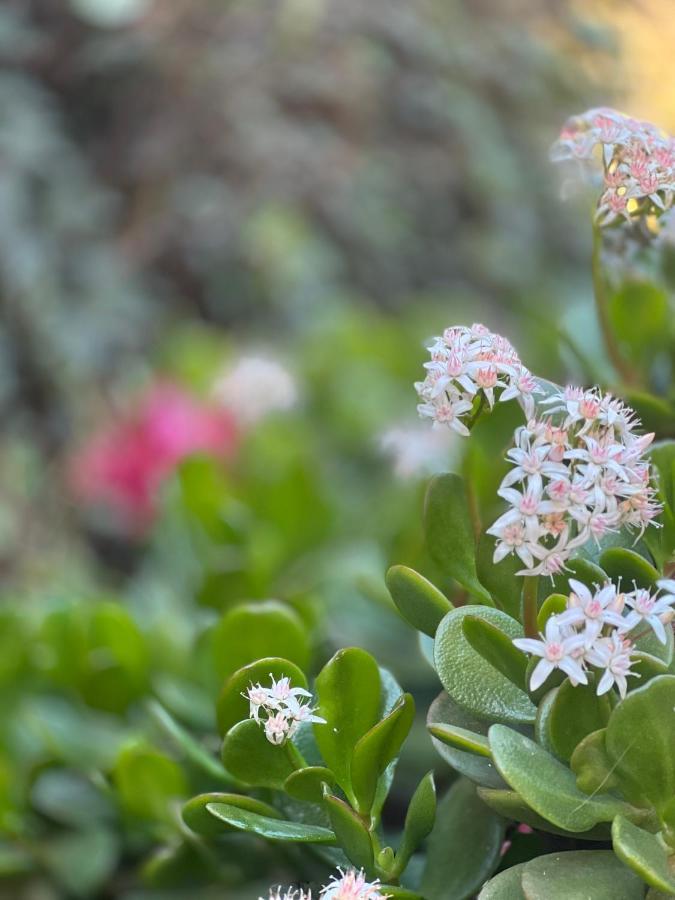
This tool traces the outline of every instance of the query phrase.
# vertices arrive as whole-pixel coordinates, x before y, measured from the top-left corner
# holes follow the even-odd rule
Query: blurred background
[[[410,649],[411,633],[396,617],[381,580],[389,563],[408,562],[429,573],[419,524],[425,478],[459,463],[458,446],[416,422],[413,382],[421,377],[425,341],[449,324],[481,321],[512,339],[529,368],[550,379],[603,378],[607,371],[591,306],[589,194],[565,199],[547,151],[569,114],[608,104],[675,130],[672,60],[675,20],[668,0],[590,2],[511,0],[3,0],[0,10],[0,442],[0,728],[0,897],[158,897],[185,881],[190,898],[225,882],[231,895],[261,867],[259,847],[214,870],[189,855],[170,802],[207,787],[190,756],[150,712],[156,702],[206,747],[216,749],[213,703],[224,677],[259,655],[286,655],[313,671],[341,644],[364,645],[421,697],[432,696],[433,675]],[[403,795],[431,754],[421,727],[417,757],[402,761]]]

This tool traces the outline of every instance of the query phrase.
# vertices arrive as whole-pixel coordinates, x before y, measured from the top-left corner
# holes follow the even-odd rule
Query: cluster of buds
[[[320,890],[319,900],[387,900],[392,896],[381,893],[379,880],[368,882],[363,871],[337,869],[339,874]],[[312,900],[311,891],[306,892],[302,890],[290,890],[283,892],[279,887],[270,891],[269,900]]]
[[[598,108],[570,118],[552,149],[551,154],[553,160],[576,160],[582,163],[595,163],[603,169],[604,189],[598,203],[597,216],[600,225],[607,225],[621,217],[630,221],[649,213],[660,213],[672,206],[675,193],[675,139],[663,132],[651,123],[639,121],[608,108]]]
[[[570,592],[565,611],[548,619],[541,640],[526,638],[514,639],[513,644],[524,652],[541,658],[531,674],[530,689],[535,690],[543,684],[554,669],[559,669],[567,675],[573,685],[588,684],[589,666],[603,672],[597,683],[597,695],[606,694],[615,684],[622,699],[627,693],[627,676],[637,674],[630,671],[634,640],[641,636],[640,627],[651,628],[664,645],[667,639],[665,627],[675,619],[675,581],[667,579],[658,582],[657,587],[665,591],[663,595],[638,588],[628,593],[621,593],[611,582],[593,592],[581,582],[569,579]]]
[[[272,687],[264,687],[260,684],[253,685],[242,695],[249,701],[249,717],[259,724],[263,725],[267,740],[272,744],[281,745],[293,737],[299,725],[304,722],[325,724],[326,720],[314,714],[314,708],[302,699],[311,698],[311,694],[303,688],[292,686],[289,677],[283,677],[276,681],[270,673]]]
[[[549,418],[532,420],[515,431],[515,445],[506,455],[512,467],[501,483],[498,493],[511,506],[487,531],[498,539],[494,555],[495,564],[511,553],[516,554],[526,567],[517,574],[552,576],[562,571],[572,553],[592,539],[597,542],[605,535],[625,527],[643,532],[661,511],[650,483],[650,463],[643,455],[653,440],[654,434],[638,435],[634,432],[640,423],[633,411],[620,401],[596,388],[591,390],[569,387],[543,401],[549,408]]]
[[[478,396],[492,408],[499,391],[499,402],[517,398],[529,418],[534,412],[534,394],[540,391],[535,379],[522,364],[516,351],[507,339],[491,332],[482,324],[475,324],[470,327],[449,327],[428,349],[432,359],[423,366],[428,371],[424,381],[415,383],[416,390],[422,402],[416,407],[420,416],[432,419],[434,426],[450,428],[464,436],[470,435],[466,424],[476,412],[476,401]]]

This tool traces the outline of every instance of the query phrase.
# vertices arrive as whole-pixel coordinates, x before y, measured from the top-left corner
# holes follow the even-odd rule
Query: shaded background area
[[[456,446],[434,447],[435,461],[419,467],[382,448],[383,433],[412,426],[425,341],[449,324],[481,321],[510,338],[531,370],[556,380],[608,373],[590,304],[590,197],[581,192],[565,200],[547,151],[567,116],[595,105],[616,105],[675,129],[671,66],[673,17],[668,2],[588,3],[529,0],[61,0],[5,0],[0,9],[0,579],[0,693],[13,725],[0,734],[0,874],[30,873],[7,897],[161,897],[138,889],[140,869],[172,884],[202,868],[181,845],[163,874],[151,850],[176,837],[163,800],[209,788],[208,780],[162,755],[155,807],[139,805],[136,788],[167,747],[143,710],[156,698],[215,754],[213,702],[225,677],[259,650],[232,631],[243,601],[293,621],[288,654],[313,672],[341,644],[365,645],[428,705],[435,680],[411,645],[410,631],[395,615],[381,579],[388,564],[404,561],[429,573],[419,522],[426,475],[457,463]],[[153,496],[151,521],[131,521],[79,494],[73,485],[92,437],[118,427],[114,459],[140,453],[144,467],[159,451],[139,438],[136,418],[159,387],[183,392],[159,417],[173,433],[219,416],[214,387],[242,354],[275,359],[289,371],[297,401],[226,441],[193,446],[211,457],[176,451]],[[250,898],[257,889],[231,887],[281,864],[271,852],[235,847],[232,868],[201,876]],[[435,761],[422,725],[400,768],[402,797]],[[474,443],[487,460],[496,440],[488,426]],[[508,409],[495,415],[496,434],[513,428]],[[5,839],[20,847],[18,862],[4,863]],[[404,801],[396,795],[387,816],[399,825]],[[73,874],[87,858],[97,861],[78,879]],[[450,595],[456,587],[434,573]]]

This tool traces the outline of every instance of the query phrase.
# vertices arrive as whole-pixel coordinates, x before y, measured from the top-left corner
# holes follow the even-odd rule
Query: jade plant
[[[450,429],[467,440],[462,473],[441,473],[430,482],[424,509],[424,530],[433,578],[400,564],[387,571],[386,584],[399,614],[419,633],[419,648],[443,687],[425,715],[432,744],[458,776],[438,801],[432,772],[421,778],[396,833],[382,815],[399,753],[414,723],[414,701],[367,651],[356,647],[338,650],[310,685],[303,669],[286,658],[268,657],[242,667],[226,680],[217,704],[223,765],[238,792],[200,794],[185,805],[182,818],[192,833],[213,844],[239,830],[272,842],[304,849],[295,886],[270,888],[270,898],[307,898],[318,884],[320,898],[371,900],[384,897],[435,900],[541,898],[591,897],[595,900],[675,896],[675,661],[672,623],[675,618],[675,447],[670,397],[652,395],[651,373],[623,355],[612,304],[605,305],[609,280],[595,273],[596,300],[609,357],[625,390],[557,385],[528,371],[511,342],[482,325],[448,327],[430,346],[424,379],[416,384],[420,415],[438,429]],[[599,164],[605,184],[595,217],[596,247],[612,229],[658,231],[658,219],[673,203],[673,141],[654,128],[605,109],[571,120],[554,154]],[[517,857],[508,848],[523,832],[533,837]],[[517,424],[496,414],[508,405],[519,412]],[[635,395],[651,426],[646,429],[630,401]]]

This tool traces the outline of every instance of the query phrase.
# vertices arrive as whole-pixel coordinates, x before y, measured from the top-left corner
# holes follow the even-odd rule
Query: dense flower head
[[[596,165],[603,173],[603,192],[598,202],[597,219],[601,225],[607,225],[622,217],[630,222],[647,213],[660,213],[672,207],[675,191],[675,139],[650,123],[637,120],[609,108],[597,108],[569,118],[551,152],[553,160],[576,160],[583,164]]]
[[[656,593],[637,588],[625,593],[610,582],[594,590],[574,579],[569,579],[570,592],[565,611],[548,619],[541,639],[517,638],[513,642],[522,652],[541,658],[531,674],[530,689],[535,690],[543,684],[554,669],[559,669],[567,675],[573,685],[587,684],[589,671],[596,669],[597,695],[603,695],[616,686],[622,698],[627,694],[627,676],[638,676],[630,670],[635,640],[651,629],[663,644],[667,641],[665,628],[675,619],[675,582],[667,580],[658,582]]]
[[[415,387],[422,402],[416,407],[420,416],[431,419],[435,427],[449,428],[464,436],[468,436],[467,420],[475,413],[475,401],[479,396],[492,408],[498,393],[499,402],[517,398],[528,417],[534,412],[534,394],[540,391],[536,381],[522,363],[516,351],[507,339],[488,330],[484,325],[475,324],[470,327],[458,326],[447,328],[428,349],[432,358],[423,366],[427,371],[424,381],[415,383]]]
[[[292,738],[301,723],[308,722],[325,724],[325,720],[315,714],[314,708],[306,700],[312,696],[305,688],[293,687],[289,678],[285,676],[276,680],[270,673],[271,687],[264,687],[260,684],[251,685],[243,695],[249,701],[249,717],[264,728],[266,738],[271,744],[280,745]]]
[[[320,896],[321,900],[386,900],[390,895],[381,893],[379,880],[368,882],[363,871],[348,870],[346,873],[339,869],[339,877],[334,877],[327,885],[323,887]]]
[[[155,385],[140,399],[132,410],[123,414],[92,437],[71,461],[71,483],[76,496],[86,504],[104,507],[115,515],[119,525],[131,531],[143,531],[151,522],[154,516],[159,489],[166,478],[184,458],[195,453],[206,452],[222,458],[230,457],[236,446],[237,432],[234,420],[227,411],[201,401],[171,382],[163,382]]]
[[[285,411],[291,408],[296,404],[298,397],[297,385],[293,376],[283,364],[271,357],[260,355],[242,356],[233,365],[228,365],[216,378],[212,391],[215,400],[228,410],[242,428],[252,427],[272,412]]]
[[[650,465],[644,454],[654,438],[653,434],[639,435],[636,430],[640,424],[634,412],[620,401],[596,388],[589,390],[569,386],[541,402],[547,416],[534,419],[516,430],[514,444],[507,454],[511,469],[504,478],[497,493],[509,503],[509,509],[486,531],[497,538],[494,563],[514,552],[525,566],[518,574],[553,576],[564,569],[566,561],[573,552],[591,540],[599,542],[602,537],[623,527],[642,533],[661,511],[650,483]]]

